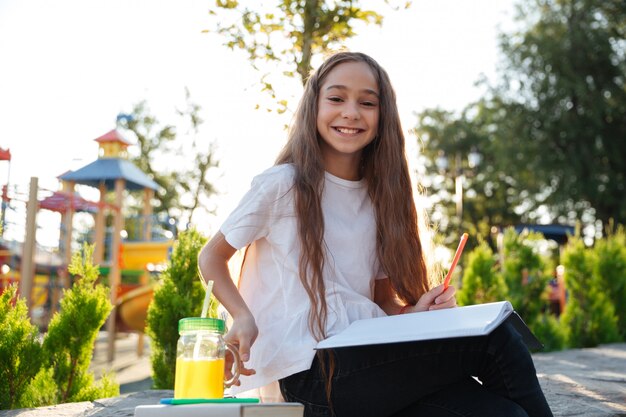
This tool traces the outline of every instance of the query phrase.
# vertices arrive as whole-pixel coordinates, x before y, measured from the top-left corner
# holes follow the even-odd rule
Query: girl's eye
[[[328,97],[328,100],[335,102],[339,102],[344,101],[339,97]]]
[[[376,103],[375,102],[367,101],[366,102],[362,102],[362,105],[370,107],[376,106]]]

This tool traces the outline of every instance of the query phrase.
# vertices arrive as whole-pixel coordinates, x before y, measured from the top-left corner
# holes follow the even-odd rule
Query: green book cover
[[[259,398],[242,398],[226,397],[228,398],[214,399],[209,399],[199,398],[195,399],[181,398],[164,398],[160,400],[161,404],[175,405],[188,404],[213,403],[223,404],[224,403],[259,403]]]

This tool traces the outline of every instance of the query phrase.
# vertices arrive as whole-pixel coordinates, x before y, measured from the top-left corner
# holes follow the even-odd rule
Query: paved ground
[[[582,416],[586,417],[621,416],[626,416],[626,343],[620,343],[585,349],[577,349],[548,353],[540,353],[533,356],[540,382],[555,416]]]
[[[580,416],[589,417],[626,417],[626,343],[599,346],[591,349],[578,349],[549,353],[541,353],[533,355],[539,378],[555,416],[560,417]],[[151,390],[151,371],[149,359],[149,348],[147,344],[142,357],[137,357],[137,334],[124,334],[119,336],[116,342],[117,355],[115,360],[111,366],[106,361],[106,339],[104,334],[98,338],[92,368],[97,376],[104,370],[114,370],[120,383],[121,396],[115,398],[27,410],[0,411],[0,417],[50,417],[54,416],[67,417],[89,416],[110,417],[133,416],[134,406],[157,403],[160,398],[172,396],[172,391],[161,391]]]
[[[97,378],[103,371],[112,370],[116,373],[116,378],[120,385],[120,393],[122,394],[152,389],[151,368],[149,357],[150,353],[149,340],[148,336],[144,337],[144,351],[142,356],[137,356],[138,334],[134,333],[121,333],[116,340],[116,352],[115,359],[112,365],[108,363],[106,356],[107,348],[107,340],[105,332],[101,332],[97,339],[91,366]]]

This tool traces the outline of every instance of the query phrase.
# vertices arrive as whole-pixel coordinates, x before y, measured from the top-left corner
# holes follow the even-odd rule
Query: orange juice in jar
[[[179,320],[179,338],[177,346],[177,353],[174,398],[206,398],[211,399],[224,398],[224,388],[233,384],[238,380],[240,363],[237,351],[233,346],[226,343],[222,337],[225,331],[225,324],[223,320],[211,318],[190,317]],[[224,381],[225,354],[229,349],[234,357],[235,370],[230,380]]]

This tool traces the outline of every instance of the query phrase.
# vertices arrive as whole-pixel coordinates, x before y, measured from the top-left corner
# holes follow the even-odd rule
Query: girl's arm
[[[228,261],[236,251],[226,240],[222,233],[218,232],[201,250],[198,260],[198,265],[205,279],[214,281],[213,292],[215,296],[233,318],[233,324],[226,335],[225,340],[238,346],[241,358],[244,362],[249,359],[250,348],[259,333],[253,316],[234,283],[231,277],[228,267]],[[242,369],[241,374],[250,375],[255,371],[251,369]]]

